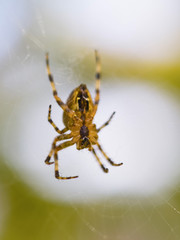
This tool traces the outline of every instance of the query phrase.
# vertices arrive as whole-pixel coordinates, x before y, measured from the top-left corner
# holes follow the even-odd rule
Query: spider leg
[[[49,105],[48,118],[49,123],[53,126],[57,133],[58,132],[60,134],[62,134],[66,132],[67,131],[69,130],[66,128],[65,128],[61,130],[59,130],[59,129],[55,124],[51,118],[51,105]]]
[[[52,158],[53,150],[52,148],[48,155],[46,159],[45,158],[45,163],[49,165],[53,164],[55,162],[50,162],[51,156]]]
[[[76,143],[75,142],[74,140],[69,140],[71,141],[64,142],[58,146],[54,149],[54,153],[55,167],[55,177],[58,179],[66,180],[69,179],[78,178],[78,176],[63,177],[59,175],[59,171],[58,160],[58,154],[57,156],[58,151],[59,151],[72,145]]]
[[[95,113],[96,113],[99,102],[100,94],[100,88],[101,72],[101,67],[100,58],[97,50],[95,50],[96,67],[96,71],[95,75],[96,83],[95,91],[96,95],[95,94],[94,110],[93,115],[95,115]]]
[[[101,127],[97,129],[97,133],[98,132],[106,126],[107,126],[113,117],[115,113],[116,112],[113,112],[108,121],[105,122]]]
[[[105,173],[108,173],[109,170],[107,170],[109,169],[104,167],[104,166],[97,155],[93,147],[92,150],[92,151],[96,158],[96,159],[101,167]]]
[[[107,160],[108,160],[110,164],[114,166],[119,166],[124,164],[122,163],[114,163],[106,154],[103,150],[99,143],[97,141],[97,145],[99,149]]]
[[[52,147],[45,161],[46,164],[50,165],[54,163],[55,162],[50,162],[50,160],[53,154],[54,150],[56,147],[56,143],[59,141],[71,138],[72,137],[71,134],[64,134],[57,136],[54,140],[52,144]]]
[[[57,94],[57,92],[53,78],[53,77],[50,70],[49,61],[48,53],[46,53],[46,61],[47,71],[49,79],[53,93],[53,95],[55,99],[58,104],[63,110],[64,111],[70,116],[72,116],[70,117],[74,116],[74,111],[73,111],[70,109],[69,108],[61,99]]]

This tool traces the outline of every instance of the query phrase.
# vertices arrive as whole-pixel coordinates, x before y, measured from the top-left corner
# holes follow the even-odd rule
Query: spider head
[[[91,146],[90,142],[88,137],[83,137],[85,138],[80,138],[80,139],[77,143],[77,149],[80,150],[86,148],[90,148]]]

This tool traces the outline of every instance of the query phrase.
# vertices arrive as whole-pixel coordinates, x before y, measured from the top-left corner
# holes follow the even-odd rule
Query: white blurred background
[[[1,152],[6,166],[18,178],[35,192],[41,198],[49,201],[76,204],[94,204],[101,201],[115,199],[119,204],[122,200],[126,205],[130,199],[146,203],[150,200],[159,203],[166,202],[179,191],[180,149],[179,151],[180,131],[180,110],[179,106],[180,74],[179,59],[180,53],[180,4],[179,0],[127,1],[54,1],[50,5],[49,1],[26,1],[19,0],[15,2],[9,1],[1,1],[0,14],[1,41],[0,48],[0,63],[1,79],[0,83],[1,113]],[[101,83],[100,103],[95,120],[97,127],[103,124],[109,117],[114,110],[116,113],[111,123],[99,133],[99,140],[105,152],[116,162],[124,162],[122,167],[113,167],[98,153],[105,166],[109,168],[109,174],[104,174],[92,154],[85,150],[78,152],[74,146],[59,153],[60,173],[64,176],[79,175],[79,179],[67,181],[59,181],[54,178],[54,165],[46,166],[44,162],[56,133],[47,120],[48,106],[52,103],[52,118],[59,128],[63,129],[62,112],[53,98],[46,71],[45,60],[45,53],[49,52],[51,68],[59,95],[65,102],[72,89],[85,82],[94,98],[95,82],[94,78],[95,68],[94,49],[98,49],[101,57],[103,77]],[[13,180],[7,179],[7,185],[11,184]],[[176,206],[171,206],[177,210]]]

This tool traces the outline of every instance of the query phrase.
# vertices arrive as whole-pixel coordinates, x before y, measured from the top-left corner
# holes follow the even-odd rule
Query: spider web
[[[73,41],[67,37],[70,31],[63,23],[66,19],[63,13],[71,7],[67,5],[62,6],[59,28],[55,30],[51,27],[55,22],[55,17],[58,13],[53,9],[55,16],[53,18],[47,7],[42,7],[44,3],[31,1],[26,5],[20,0],[17,5],[22,8],[17,13],[17,7],[8,2],[4,5],[6,14],[16,9],[11,19],[2,28],[12,27],[18,35],[15,40],[5,42],[5,52],[1,51],[2,74],[1,103],[4,115],[2,119],[2,153],[6,159],[6,164],[11,170],[16,172],[20,179],[33,189],[37,195],[49,202],[59,205],[67,204],[70,210],[67,214],[56,215],[56,210],[49,212],[45,222],[41,226],[41,232],[45,231],[49,221],[61,228],[64,226],[64,233],[67,239],[127,239],[180,239],[179,224],[180,219],[179,184],[179,127],[178,123],[180,117],[179,106],[173,96],[169,95],[164,91],[149,83],[124,79],[118,80],[105,79],[102,83],[101,94],[101,100],[95,122],[98,127],[106,121],[115,109],[116,113],[110,125],[99,134],[100,142],[103,148],[116,162],[123,161],[124,165],[118,168],[109,165],[98,152],[104,164],[109,168],[108,176],[102,172],[92,155],[87,151],[77,151],[75,146],[62,152],[62,160],[60,173],[66,176],[79,174],[79,179],[75,181],[60,182],[55,180],[53,167],[45,166],[44,160],[49,151],[55,133],[46,120],[48,106],[52,101],[52,118],[59,127],[63,128],[61,120],[62,112],[53,99],[46,73],[44,55],[47,50],[50,54],[50,65],[60,97],[65,100],[72,89],[82,82],[87,84],[94,98],[94,83],[92,79],[94,75],[94,58],[92,48],[101,46],[101,40],[88,44],[89,48],[72,47],[81,45],[80,36],[75,36]],[[14,183],[9,178],[4,186],[9,186]],[[73,214],[76,215],[76,223],[71,223],[71,219]],[[30,215],[34,215],[36,211],[32,209]],[[89,69],[86,63],[87,57],[89,62]],[[58,217],[62,218],[60,227]],[[58,236],[59,232],[55,231],[54,236]],[[71,226],[67,228],[67,222],[70,222]],[[29,13],[28,17],[21,12]],[[1,220],[6,215],[6,210]],[[39,229],[38,235],[42,234]],[[98,1],[98,10],[100,2]]]

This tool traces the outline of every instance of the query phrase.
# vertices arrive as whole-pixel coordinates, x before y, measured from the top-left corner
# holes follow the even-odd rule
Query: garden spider
[[[45,161],[45,163],[49,165],[55,163],[55,177],[58,179],[71,179],[79,177],[77,176],[63,177],[59,175],[58,164],[58,152],[63,149],[71,146],[76,143],[76,148],[79,150],[86,148],[93,153],[96,159],[105,173],[109,172],[107,167],[106,169],[103,164],[102,164],[93,147],[93,145],[97,145],[99,149],[106,159],[114,166],[119,166],[123,164],[123,163],[116,164],[107,156],[98,142],[98,132],[106,126],[108,125],[115,113],[114,111],[107,122],[105,122],[100,128],[96,128],[96,125],[92,123],[94,117],[96,113],[99,101],[100,91],[101,67],[99,54],[95,50],[96,68],[96,72],[95,76],[96,80],[96,88],[95,90],[96,94],[94,104],[93,102],[90,93],[85,84],[82,84],[78,87],[73,90],[67,100],[66,105],[57,94],[56,88],[54,82],[53,77],[50,70],[49,63],[49,58],[47,53],[46,58],[47,71],[54,97],[59,106],[63,109],[63,120],[65,128],[61,130],[55,125],[51,118],[51,105],[49,106],[48,119],[49,122],[54,128],[59,135],[54,139],[50,152]],[[72,139],[62,143],[57,146],[57,142],[68,139]],[[53,154],[54,156],[54,162],[49,162]],[[72,131],[69,134],[65,134],[68,130]]]

